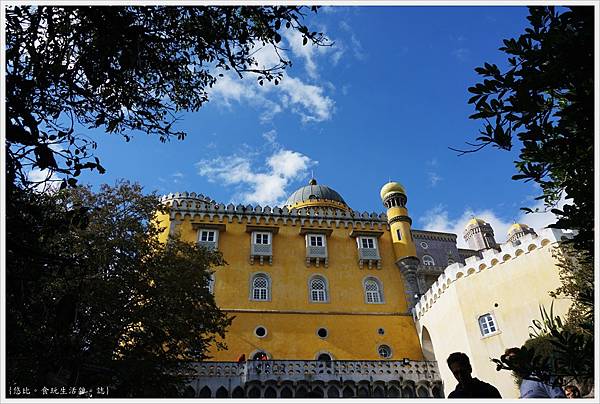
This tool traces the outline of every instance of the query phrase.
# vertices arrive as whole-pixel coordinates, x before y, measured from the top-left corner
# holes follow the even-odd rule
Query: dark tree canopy
[[[188,363],[206,359],[209,345],[218,345],[232,320],[217,307],[208,286],[213,268],[224,264],[220,254],[173,238],[162,244],[158,237],[161,229],[154,219],[161,206],[157,195],[143,195],[138,185],[121,183],[114,187],[103,186],[97,195],[85,187],[67,188],[54,195],[39,194],[14,188],[7,208],[6,273],[6,377],[8,386],[30,386],[31,390],[45,386],[110,386],[110,397],[167,397],[180,395],[187,376],[192,373]]]
[[[512,177],[516,180],[533,181],[540,185],[542,193],[537,199],[543,200],[548,207],[554,207],[562,195],[573,200],[560,209],[553,209],[559,219],[552,227],[579,231],[574,240],[575,247],[593,257],[594,224],[592,218],[594,210],[594,8],[580,6],[557,10],[553,7],[530,7],[529,26],[517,39],[506,39],[500,50],[507,54],[509,69],[503,73],[497,65],[487,63],[475,70],[485,79],[468,90],[474,95],[468,102],[474,104],[476,111],[471,117],[485,122],[476,143],[468,143],[472,148],[462,153],[476,151],[490,144],[501,149],[510,150],[516,142],[521,145],[519,160],[515,162],[518,173]]]
[[[81,170],[87,169],[105,171],[94,153],[96,142],[86,134],[78,132],[78,127],[100,128],[109,133],[121,134],[127,141],[136,132],[157,135],[163,142],[172,138],[183,139],[187,134],[176,128],[178,113],[185,110],[196,111],[208,100],[208,90],[226,70],[234,70],[241,78],[245,73],[254,74],[261,85],[265,81],[280,82],[283,70],[292,62],[281,57],[275,66],[260,66],[253,55],[256,49],[267,46],[280,51],[281,31],[286,29],[297,30],[303,34],[305,44],[326,45],[326,40],[322,34],[310,31],[302,21],[307,7],[166,7],[98,6],[92,7],[16,6],[6,10],[6,37],[7,175],[10,183],[26,184],[26,172],[32,168],[47,169],[62,174],[73,186]]]

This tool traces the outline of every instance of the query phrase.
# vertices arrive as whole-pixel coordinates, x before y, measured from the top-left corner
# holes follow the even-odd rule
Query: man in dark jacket
[[[448,398],[502,398],[499,392],[494,386],[471,376],[472,370],[468,356],[461,352],[455,352],[450,355],[447,360],[447,364],[458,382],[458,384],[453,392],[448,395]]]

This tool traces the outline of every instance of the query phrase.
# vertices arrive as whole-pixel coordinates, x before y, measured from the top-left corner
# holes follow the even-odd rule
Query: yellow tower
[[[397,265],[404,277],[407,301],[411,309],[416,304],[418,289],[416,274],[417,268],[419,261],[416,255],[416,248],[411,233],[411,227],[412,221],[408,214],[406,206],[407,198],[404,187],[399,183],[390,181],[383,186],[380,192],[380,195],[384,205],[387,209],[387,218],[393,243],[393,248]]]
[[[416,257],[416,248],[410,232],[410,227],[412,222],[408,214],[406,206],[407,199],[405,191],[402,185],[396,182],[388,182],[382,188],[380,194],[384,205],[387,209],[387,217],[393,242],[393,248],[395,253],[396,261],[408,257]]]

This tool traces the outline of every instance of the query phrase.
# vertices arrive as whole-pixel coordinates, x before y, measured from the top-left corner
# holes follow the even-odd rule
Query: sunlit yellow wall
[[[448,288],[419,320],[419,327],[426,327],[430,335],[446,394],[454,390],[457,383],[444,362],[450,353],[460,351],[469,355],[473,369],[473,375],[496,386],[504,398],[517,398],[519,394],[510,373],[506,371],[497,372],[490,358],[499,358],[506,348],[520,346],[528,339],[529,329],[533,319],[540,319],[539,305],[543,304],[549,311],[552,300],[548,293],[561,285],[555,261],[552,257],[551,246],[546,246],[523,254],[508,261],[455,281]],[[493,313],[500,333],[489,337],[481,337],[477,318],[486,313]],[[562,299],[554,301],[554,313],[558,315],[565,314],[570,304],[569,300]]]
[[[263,350],[275,359],[312,359],[325,350],[338,360],[378,360],[377,346],[384,343],[392,348],[392,359],[408,358],[421,361],[422,354],[413,320],[408,311],[401,274],[396,266],[390,233],[383,225],[384,234],[378,240],[382,264],[381,269],[359,268],[356,240],[349,236],[353,228],[331,227],[334,231],[327,238],[329,261],[328,268],[305,265],[305,237],[300,234],[300,225],[278,223],[279,231],[273,238],[273,265],[249,262],[251,234],[246,231],[246,218],[241,224],[236,217],[232,223],[226,222],[226,231],[219,233],[219,249],[228,265],[216,269],[214,295],[218,306],[236,316],[226,338],[227,351],[211,351],[215,360],[236,360],[242,352],[248,356],[255,350]],[[271,302],[250,301],[250,282],[252,275],[259,272],[269,274],[272,284]],[[308,282],[312,274],[319,274],[328,280],[329,303],[311,303],[309,299]],[[366,304],[363,287],[363,279],[368,276],[377,277],[383,286],[384,304]],[[193,229],[190,215],[182,218],[178,213],[175,217],[176,229],[184,240],[195,242],[198,231]],[[264,338],[257,338],[253,330],[260,325],[266,327],[269,334]],[[325,340],[315,334],[319,327],[328,328],[329,335]],[[206,215],[203,220],[196,216],[193,223],[210,223]],[[377,334],[378,327],[386,330],[384,335]],[[166,225],[164,240],[170,226]]]

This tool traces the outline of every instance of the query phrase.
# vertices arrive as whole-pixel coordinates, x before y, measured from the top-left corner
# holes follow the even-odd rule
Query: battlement
[[[290,224],[294,225],[298,224],[323,225],[338,227],[342,226],[346,227],[378,228],[387,227],[387,217],[386,213],[346,211],[338,209],[323,207],[293,209],[277,207],[244,205],[220,204],[201,194],[183,192],[162,196],[161,201],[169,208],[171,219],[175,220],[175,215],[179,214],[183,217],[189,215],[192,220],[203,220],[207,219],[212,222],[216,219],[220,222],[227,221],[231,223],[235,217],[240,222],[254,223],[258,224],[262,219],[265,224],[276,224],[280,222],[284,225]]]
[[[433,306],[438,299],[452,283],[482,271],[491,269],[502,263],[517,259],[522,255],[572,237],[572,234],[558,229],[547,228],[541,231],[539,235],[529,234],[521,238],[518,245],[509,242],[501,245],[499,250],[493,249],[489,249],[482,251],[482,258],[476,256],[472,256],[465,259],[465,264],[457,263],[449,265],[427,291],[423,294],[413,310],[414,317],[418,320]]]

